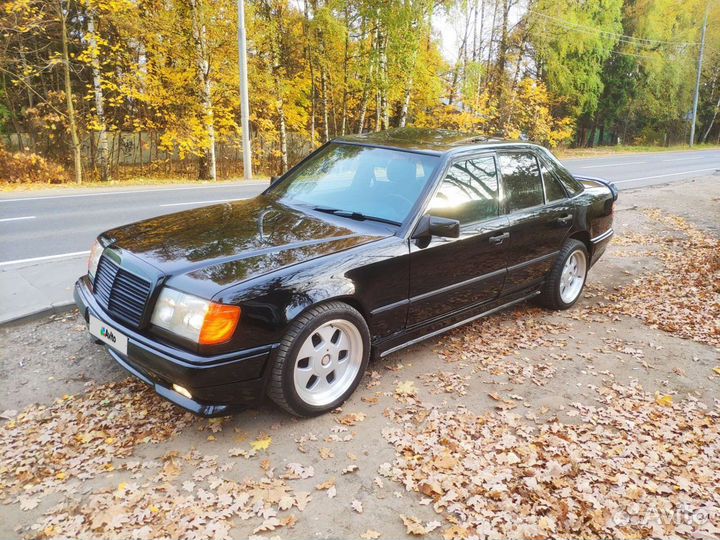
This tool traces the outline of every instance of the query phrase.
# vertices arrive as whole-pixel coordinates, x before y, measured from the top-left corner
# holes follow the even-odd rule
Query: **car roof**
[[[495,147],[529,147],[534,145],[521,141],[515,141],[464,132],[440,129],[412,128],[398,128],[389,130],[344,136],[334,139],[334,142],[393,148],[435,154],[454,153],[467,150]]]

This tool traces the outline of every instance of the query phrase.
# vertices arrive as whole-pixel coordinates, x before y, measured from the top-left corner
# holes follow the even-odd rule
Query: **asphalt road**
[[[111,190],[88,190],[0,195],[0,322],[35,311],[35,304],[59,305],[72,299],[70,286],[57,290],[57,283],[71,284],[82,271],[89,247],[98,233],[110,228],[142,219],[210,204],[252,197],[268,186],[266,182],[190,185],[152,188],[119,188]],[[636,188],[682,180],[696,176],[709,175],[720,169],[720,150],[635,154],[564,161],[574,174],[602,177],[615,182],[620,190]]]

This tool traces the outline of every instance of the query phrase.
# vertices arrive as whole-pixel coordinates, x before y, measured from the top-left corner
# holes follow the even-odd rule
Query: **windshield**
[[[439,158],[435,156],[355,145],[333,143],[324,148],[294,171],[281,183],[267,194],[282,203],[310,206],[315,209],[327,211],[337,211],[338,215],[349,215],[356,218],[375,218],[400,224],[407,218],[410,211],[437,165]]]

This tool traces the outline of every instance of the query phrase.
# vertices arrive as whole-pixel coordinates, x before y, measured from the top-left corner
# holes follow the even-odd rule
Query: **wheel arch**
[[[591,238],[589,232],[584,230],[580,230],[573,233],[567,238],[581,241],[585,245],[587,250],[590,257],[592,256],[592,245]]]
[[[303,303],[299,305],[287,306],[286,313],[287,322],[290,323],[297,318],[309,310],[316,306],[334,302],[340,302],[346,304],[354,309],[358,311],[369,327],[370,325],[369,310],[360,301],[354,293],[354,287],[349,287],[347,291],[335,291],[335,294],[308,296]]]

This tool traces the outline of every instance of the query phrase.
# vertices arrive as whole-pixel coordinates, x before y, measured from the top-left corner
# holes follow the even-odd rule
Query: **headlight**
[[[91,281],[93,281],[99,262],[101,256],[104,250],[103,246],[102,246],[98,240],[96,240],[91,249],[88,261],[88,275]]]
[[[200,344],[210,345],[226,342],[231,338],[238,324],[241,312],[240,307],[215,303],[166,287],[161,292],[156,303],[151,320],[152,324],[165,329],[177,335]]]

